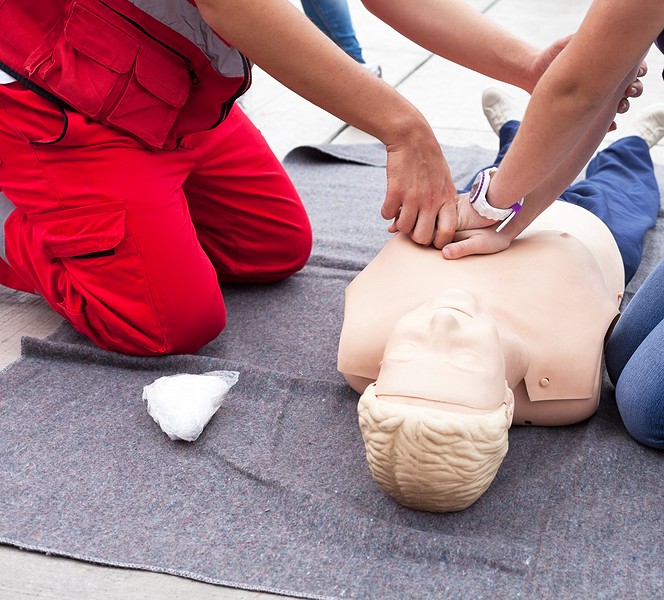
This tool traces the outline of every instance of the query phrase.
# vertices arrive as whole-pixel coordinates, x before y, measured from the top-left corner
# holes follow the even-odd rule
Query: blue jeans
[[[641,443],[655,448],[664,449],[664,260],[662,260],[638,290],[619,319],[607,345],[605,354],[608,374],[616,389],[616,401],[625,426],[631,435]]]
[[[660,203],[660,193],[648,147],[644,139],[634,136],[619,139],[594,157],[587,167],[585,179],[573,184],[560,196],[560,200],[585,208],[602,220],[610,230],[619,248],[624,266],[626,284],[632,279],[641,261],[645,232],[656,224]],[[492,166],[498,166],[506,153],[520,125],[519,121],[509,121],[500,129],[499,152]],[[473,180],[462,190],[469,191]]]
[[[348,5],[346,0],[301,0],[303,9],[308,18],[328,37],[338,46],[359,63],[365,63],[360,45],[356,37],[350,14]]]

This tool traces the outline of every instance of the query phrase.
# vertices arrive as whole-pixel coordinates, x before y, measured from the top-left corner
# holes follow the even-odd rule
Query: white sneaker
[[[521,115],[517,107],[509,96],[499,88],[492,87],[487,89],[483,92],[482,99],[482,104],[484,113],[494,132],[498,135],[502,126],[507,122],[511,120],[521,120]]]
[[[379,78],[382,78],[382,70],[381,66],[375,63],[359,63],[367,70],[374,75]]]
[[[620,137],[637,136],[641,138],[647,143],[649,148],[655,146],[664,136],[664,103],[658,103],[650,106],[636,116],[629,124],[626,128],[624,134]]]

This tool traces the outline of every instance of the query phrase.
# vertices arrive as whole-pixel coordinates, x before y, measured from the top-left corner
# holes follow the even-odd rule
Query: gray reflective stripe
[[[15,208],[14,206],[4,194],[0,190],[0,257],[6,261],[5,238],[4,225],[8,218]]]
[[[143,11],[183,36],[200,48],[210,60],[212,65],[219,74],[228,77],[244,77],[244,65],[241,56],[237,50],[226,46],[202,18],[197,8],[185,0],[128,0]]]

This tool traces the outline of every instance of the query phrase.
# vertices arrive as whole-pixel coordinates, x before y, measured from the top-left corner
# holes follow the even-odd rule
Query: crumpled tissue
[[[195,441],[218,409],[230,388],[238,381],[239,373],[234,371],[214,371],[201,374],[179,374],[161,377],[143,388],[143,400],[146,400],[148,413],[171,440]]]

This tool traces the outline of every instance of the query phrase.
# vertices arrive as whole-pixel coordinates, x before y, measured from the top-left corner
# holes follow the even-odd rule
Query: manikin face
[[[430,400],[442,403],[441,409],[470,413],[494,410],[505,401],[505,364],[499,336],[495,324],[489,316],[483,313],[474,297],[463,290],[447,290],[425,304],[405,315],[398,321],[387,343],[376,386],[376,395]]]

